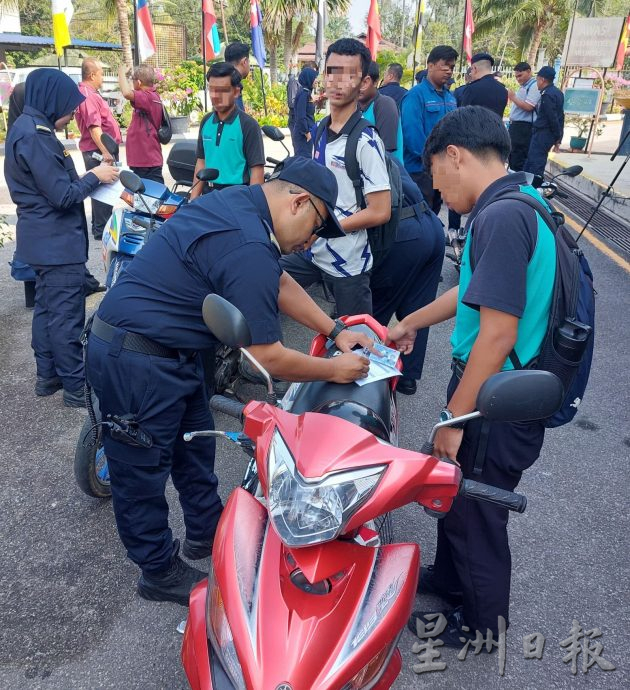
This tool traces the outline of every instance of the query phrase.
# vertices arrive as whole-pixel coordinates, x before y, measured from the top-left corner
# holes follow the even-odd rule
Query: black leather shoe
[[[103,234],[101,233],[92,233],[94,239],[101,242]]]
[[[463,595],[461,591],[449,591],[444,588],[437,579],[434,573],[434,566],[430,565],[421,567],[420,576],[417,588],[417,594],[430,594],[437,595],[452,606],[460,606],[463,602]]]
[[[138,581],[137,588],[138,593],[142,598],[152,601],[164,601],[173,602],[185,606],[189,606],[189,595],[194,586],[206,577],[205,573],[185,563],[179,556],[179,541],[175,539],[171,564],[167,569],[159,573],[143,573]]]
[[[199,560],[208,557],[212,554],[213,540],[196,541],[186,538],[184,541],[182,551],[183,555],[188,559],[193,560]]]
[[[83,388],[74,391],[70,391],[64,390],[63,395],[63,402],[66,407],[75,408],[86,408],[85,399],[85,392]]]
[[[96,285],[86,285],[84,291],[86,297],[92,294],[106,291],[106,286],[96,282]]]
[[[44,378],[44,377],[37,376],[35,387],[35,394],[42,397],[49,396],[63,388],[62,383],[59,377]]]
[[[429,636],[434,640],[441,640],[446,647],[461,648],[465,645],[468,640],[475,640],[477,635],[467,626],[463,616],[463,610],[461,606],[448,612],[445,611],[441,612],[446,618],[446,625],[443,631],[436,635],[431,635],[431,631],[435,629],[436,626],[440,627],[440,617],[433,617],[437,612],[423,612],[417,611],[413,612],[407,624],[408,629],[414,634],[418,636],[418,620],[421,620],[420,630],[425,636],[420,638],[423,642]],[[427,614],[432,616],[430,620],[426,619]]]
[[[396,389],[397,392],[406,395],[412,395],[416,393],[417,389],[417,384],[416,380],[408,377],[400,376]]]

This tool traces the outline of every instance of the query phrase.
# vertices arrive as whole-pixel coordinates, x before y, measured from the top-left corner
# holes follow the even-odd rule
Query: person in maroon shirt
[[[86,97],[78,109],[75,116],[81,135],[79,143],[79,148],[82,153],[87,172],[100,164],[100,160],[93,158],[94,153],[100,154],[104,163],[113,163],[113,157],[101,142],[101,134],[107,133],[121,144],[122,140],[119,127],[108,105],[98,91],[103,82],[103,65],[94,58],[84,58],[82,65],[82,81],[79,85],[80,92]],[[104,227],[112,212],[112,206],[92,199],[92,233],[95,239],[101,239]]]
[[[162,121],[162,102],[154,87],[155,79],[154,69],[150,65],[142,64],[133,69],[133,73],[127,72],[124,65],[120,65],[118,77],[120,89],[124,98],[130,101],[133,106],[133,113],[130,125],[127,132],[126,147],[127,164],[140,177],[164,183],[162,172],[163,159],[161,147],[158,137],[158,131]],[[132,77],[131,84],[128,79],[128,75]]]

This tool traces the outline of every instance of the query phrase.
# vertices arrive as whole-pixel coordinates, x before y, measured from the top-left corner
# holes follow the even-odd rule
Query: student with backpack
[[[327,50],[325,69],[325,86],[331,114],[320,123],[315,139],[314,156],[315,161],[329,168],[335,175],[338,186],[336,213],[346,237],[331,239],[316,239],[307,251],[282,257],[281,265],[303,288],[323,280],[334,296],[338,315],[372,313],[372,298],[370,288],[370,271],[373,265],[373,246],[369,241],[367,229],[387,224],[392,215],[392,199],[389,170],[383,143],[371,125],[363,121],[357,107],[359,92],[368,72],[371,56],[367,46],[355,39],[345,38],[332,43]],[[349,169],[349,156],[359,177],[354,185]],[[355,143],[352,153],[345,147],[352,137]]]
[[[133,106],[132,118],[127,132],[126,147],[127,165],[142,178],[164,183],[162,171],[163,159],[159,133],[163,118],[163,107],[162,102],[155,88],[155,73],[153,67],[142,63],[134,69],[132,74],[126,71],[125,64],[119,67],[118,79],[122,94]],[[131,75],[131,83],[127,78]]]
[[[548,348],[550,326],[563,320],[556,308],[558,286],[565,280],[564,259],[572,258],[574,279],[589,301],[588,280],[577,253],[570,251],[561,231],[547,221],[547,208],[541,196],[528,184],[525,173],[506,174],[506,165],[510,150],[510,138],[499,117],[484,107],[470,106],[449,113],[435,126],[425,144],[424,163],[432,172],[434,184],[450,207],[462,214],[470,214],[466,225],[469,236],[461,263],[460,283],[430,304],[407,317],[388,333],[401,352],[410,353],[417,330],[456,317],[452,338],[452,375],[440,419],[445,420],[474,411],[479,389],[485,380],[498,371],[516,368],[546,368],[540,361]],[[438,637],[448,646],[461,647],[464,642],[491,631],[497,640],[500,616],[509,625],[511,558],[507,532],[508,510],[459,496],[443,520],[439,520],[435,563],[420,572],[419,592],[437,594],[456,607],[446,612],[447,626]],[[499,423],[472,420],[461,428],[445,427],[436,433],[434,455],[458,462],[465,477],[511,491],[517,487],[523,472],[540,456],[547,422]],[[419,617],[427,624],[426,613],[414,612],[408,624],[414,633]],[[575,357],[590,368],[588,348]],[[571,309],[562,307],[565,317]],[[590,286],[590,306],[594,295]]]
[[[312,99],[312,90],[318,75],[318,71],[310,67],[305,67],[301,70],[298,80],[298,89],[293,100],[291,120],[289,124],[291,133],[294,155],[312,158],[313,145],[311,140],[313,128],[315,124],[315,105]]]

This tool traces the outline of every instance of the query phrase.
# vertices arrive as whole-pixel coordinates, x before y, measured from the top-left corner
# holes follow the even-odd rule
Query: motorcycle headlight
[[[233,637],[226,614],[224,602],[214,573],[214,569],[211,565],[208,580],[208,587],[206,607],[206,628],[211,645],[218,658],[221,665],[230,678],[236,690],[246,690],[246,686],[234,643]]]
[[[305,479],[298,471],[293,457],[280,433],[277,429],[273,435],[268,458],[269,495],[268,507],[274,527],[282,541],[289,547],[307,546],[336,539],[354,513],[369,497],[378,483],[387,466],[382,465],[335,473],[316,480]]]

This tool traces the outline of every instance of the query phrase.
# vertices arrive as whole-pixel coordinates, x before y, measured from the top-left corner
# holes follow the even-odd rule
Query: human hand
[[[394,345],[397,350],[403,354],[408,354],[412,352],[414,345],[417,333],[415,329],[407,327],[402,321],[394,327],[389,329],[387,340],[389,345]]]
[[[514,91],[510,89],[508,89],[508,99],[511,101],[513,101],[516,95]]]
[[[309,142],[310,142],[312,137],[311,138],[311,133],[310,131],[306,133],[306,141]]]
[[[443,427],[438,430],[434,440],[434,450],[433,455],[438,458],[447,458],[459,466],[456,458],[463,438],[463,430],[449,427]]]
[[[101,152],[102,158],[102,164],[113,165],[115,162],[113,157],[112,154],[107,151],[105,152]]]
[[[336,346],[343,352],[351,352],[353,347],[359,345],[367,349],[375,354],[378,354],[374,347],[374,341],[365,334],[363,333],[359,333],[345,329],[338,334],[335,340]]]
[[[365,357],[352,352],[348,352],[337,356],[332,359],[333,369],[333,373],[331,377],[331,381],[342,384],[353,382],[357,379],[366,377],[369,370],[369,360]]]
[[[112,183],[118,179],[120,173],[119,169],[111,165],[102,163],[89,171],[96,175],[100,182],[108,184]]]

